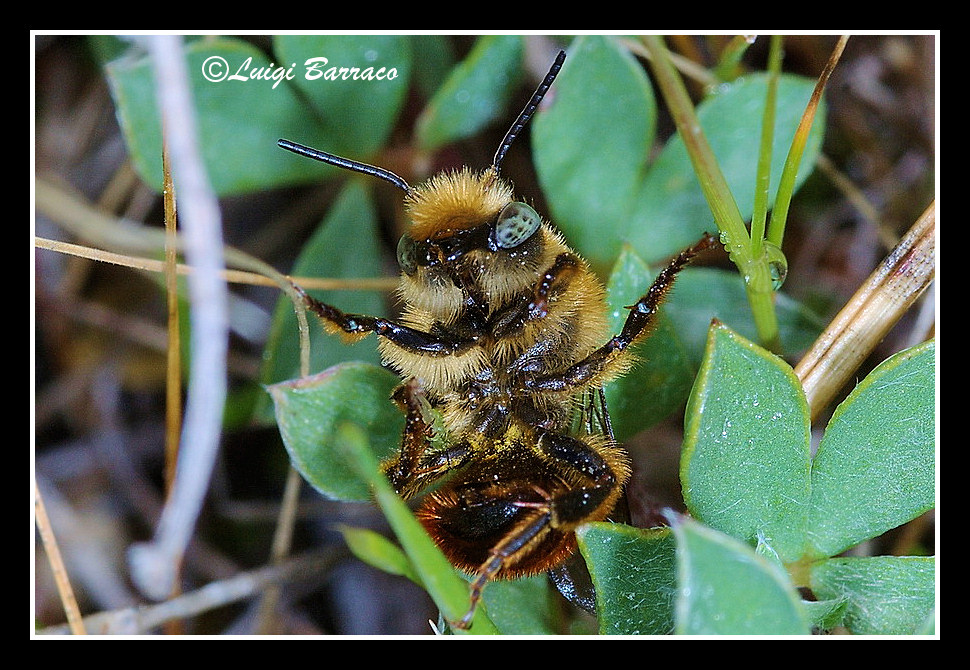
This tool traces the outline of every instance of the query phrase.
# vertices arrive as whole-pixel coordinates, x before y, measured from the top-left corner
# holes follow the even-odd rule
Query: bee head
[[[512,186],[499,176],[500,167],[512,143],[526,126],[562,67],[566,53],[561,50],[555,62],[498,147],[490,167],[478,174],[466,168],[459,171],[440,173],[418,187],[412,187],[402,178],[389,170],[344,158],[281,139],[277,145],[295,153],[339,167],[375,176],[393,184],[405,192],[405,206],[412,223],[398,244],[398,260],[405,275],[414,281],[416,294],[425,289],[468,288],[468,283],[488,282],[482,277],[497,272],[507,275],[499,293],[517,290],[516,274],[534,272],[541,229],[555,235],[528,204],[514,201]],[[486,293],[496,287],[484,286]],[[523,275],[521,282],[532,281]]]

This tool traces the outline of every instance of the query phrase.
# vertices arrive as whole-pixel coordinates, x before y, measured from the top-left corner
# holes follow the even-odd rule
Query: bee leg
[[[405,414],[405,424],[399,453],[382,464],[382,469],[397,492],[405,499],[409,499],[421,491],[432,481],[448,470],[464,462],[471,451],[467,443],[459,442],[437,451],[429,451],[435,434],[431,407],[426,398],[424,389],[416,379],[412,378],[394,390],[392,399]]]
[[[646,293],[633,305],[621,332],[581,361],[560,372],[525,380],[525,387],[531,391],[552,392],[570,392],[576,388],[593,383],[610,372],[611,368],[627,348],[647,334],[652,328],[659,309],[665,300],[674,283],[676,276],[696,255],[717,244],[717,237],[707,234],[699,242],[678,254],[660,273]]]
[[[557,285],[561,285],[566,282],[580,270],[579,261],[573,254],[559,254],[551,268],[546,271],[535,287],[532,302],[528,305],[526,318],[530,320],[545,317],[548,313],[548,306],[549,300]]]
[[[520,524],[506,535],[496,546],[491,549],[489,559],[475,572],[475,577],[470,586],[470,597],[469,608],[466,613],[459,621],[449,622],[452,626],[465,630],[469,628],[475,612],[481,600],[483,591],[485,587],[511,558],[521,551],[523,547],[549,529],[550,520],[548,511],[528,517],[525,522]]]
[[[623,451],[609,443],[594,446],[580,439],[553,432],[544,432],[540,435],[538,446],[541,452],[563,469],[578,472],[588,481],[587,485],[573,487],[552,497],[549,501],[553,526],[560,529],[571,529],[579,523],[604,517],[610,512],[629,476],[629,466]]]
[[[415,329],[385,318],[345,313],[337,308],[313,298],[297,285],[292,284],[306,305],[323,323],[328,330],[340,332],[352,338],[362,337],[372,332],[391,341],[398,346],[408,351],[431,356],[446,356],[461,353],[476,343],[472,340],[465,340],[449,337],[445,335],[438,336]]]
[[[580,523],[605,519],[616,503],[629,477],[630,469],[624,453],[611,442],[593,444],[566,435],[543,431],[539,436],[537,447],[544,460],[563,475],[559,481],[586,481],[585,485],[563,486],[557,491],[549,493],[535,485],[535,490],[542,494],[543,501],[513,501],[513,506],[528,510],[523,517],[489,552],[487,560],[479,567],[471,584],[469,609],[462,619],[453,624],[460,628],[467,628],[470,624],[485,587],[507,564],[532,563],[532,572],[540,572],[553,568],[556,564],[542,565],[529,561],[529,554],[542,545],[555,532],[564,542]]]
[[[405,414],[405,424],[399,451],[396,456],[384,462],[382,468],[395,490],[406,499],[411,497],[416,491],[415,481],[418,464],[425,453],[433,437],[433,429],[429,406],[423,388],[417,380],[411,378],[393,391],[392,399]]]
[[[533,287],[532,294],[528,299],[514,304],[504,311],[497,313],[489,326],[495,338],[502,339],[513,337],[515,333],[520,332],[527,323],[548,317],[550,300],[558,294],[580,270],[579,260],[572,254],[563,253],[558,256],[552,266],[544,272],[537,284]]]

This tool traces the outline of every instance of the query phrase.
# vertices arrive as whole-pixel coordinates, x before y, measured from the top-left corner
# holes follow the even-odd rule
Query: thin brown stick
[[[177,250],[177,214],[175,193],[167,156],[167,151],[163,151],[164,183],[163,198],[166,235],[165,258],[165,278],[167,305],[167,334],[166,402],[165,473],[166,490],[170,491],[175,475],[181,424],[182,405],[181,400],[181,358],[180,327],[178,303]]]
[[[35,236],[35,247],[83,258],[150,272],[165,273],[165,262],[143,257],[138,257]],[[308,290],[364,290],[387,291],[393,290],[398,284],[398,278],[365,278],[347,279],[308,277],[291,277],[293,282]],[[278,286],[278,282],[272,278],[253,272],[231,269],[221,273],[226,282],[257,286]],[[188,275],[193,271],[190,266],[180,263],[175,268],[178,275]]]
[[[898,244],[882,262],[830,324],[794,369],[806,393],[813,419],[826,406],[851,377],[862,362],[935,278],[935,233],[936,215],[935,202],[930,205]]]
[[[175,483],[182,426],[182,380],[181,337],[178,298],[178,277],[176,272],[178,248],[176,196],[167,149],[164,145],[162,157],[164,178],[163,193],[164,222],[166,234],[165,257],[165,277],[167,312],[165,451],[165,472],[166,496],[170,496]],[[166,626],[166,632],[173,635],[182,633],[181,621],[171,621]],[[177,578],[173,587],[172,596],[178,595],[182,588]]]
[[[298,471],[291,465],[288,471],[283,497],[276,523],[270,557],[271,565],[281,566],[291,551],[293,531],[297,517],[299,497],[302,482],[302,478]],[[275,633],[277,617],[275,616],[280,598],[281,583],[268,584],[260,603],[256,633],[267,634]]]
[[[86,630],[59,550],[41,494],[35,483],[34,487],[35,509],[35,521],[39,531],[66,615],[70,631],[76,635],[86,635]]]

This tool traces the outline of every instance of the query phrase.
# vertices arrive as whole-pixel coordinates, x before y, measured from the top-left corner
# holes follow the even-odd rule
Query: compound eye
[[[403,271],[409,276],[413,276],[417,268],[417,243],[409,234],[403,234],[397,247],[397,256],[399,264]]]
[[[502,209],[497,220],[495,230],[495,240],[499,248],[511,249],[519,246],[531,237],[540,227],[540,217],[530,206],[521,202],[511,202]]]

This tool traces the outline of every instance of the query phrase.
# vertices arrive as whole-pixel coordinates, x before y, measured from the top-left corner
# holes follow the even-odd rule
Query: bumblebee
[[[414,188],[393,172],[280,139],[278,146],[304,156],[383,179],[402,189],[410,225],[396,249],[401,271],[399,294],[405,308],[398,320],[345,313],[300,291],[307,307],[319,317],[326,329],[354,340],[375,332],[382,357],[405,380],[392,396],[407,417],[399,451],[382,465],[386,476],[404,499],[413,498],[436,486],[417,506],[416,516],[453,565],[472,576],[469,612],[454,625],[468,628],[485,584],[494,579],[510,579],[552,571],[563,565],[576,550],[575,529],[582,523],[606,519],[620,499],[631,472],[627,453],[615,442],[602,399],[602,386],[635,363],[629,347],[646,335],[679,270],[716,240],[709,236],[674,258],[632,308],[620,333],[609,337],[604,288],[584,260],[568,247],[560,233],[527,204],[514,199],[513,186],[499,175],[501,163],[512,142],[526,126],[562,67],[566,52],[562,52],[502,141],[488,169],[443,172]],[[585,417],[586,430],[574,430],[577,408]],[[440,415],[438,436],[432,410]]]

